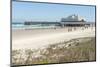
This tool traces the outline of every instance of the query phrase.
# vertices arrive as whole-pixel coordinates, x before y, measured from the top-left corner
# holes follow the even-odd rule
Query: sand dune
[[[65,41],[66,41],[77,38],[86,37],[94,37],[95,35],[95,29],[87,28],[89,29],[83,29],[85,30],[80,29],[80,28],[74,31],[68,32],[67,29],[63,28],[65,29],[52,29],[38,30],[20,30],[12,31],[12,49],[30,49],[30,48],[34,49],[43,48],[51,44],[60,42]]]

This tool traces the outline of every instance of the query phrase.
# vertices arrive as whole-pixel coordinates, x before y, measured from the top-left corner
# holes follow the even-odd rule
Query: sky
[[[28,2],[19,2],[13,1],[12,4],[12,22],[18,22],[33,21],[60,21],[62,17],[63,18],[68,17],[70,15],[74,14],[78,15],[77,14],[85,18],[87,22],[95,22],[95,6],[85,6],[75,5],[71,5],[65,4],[67,5],[61,4],[54,4],[42,3]]]

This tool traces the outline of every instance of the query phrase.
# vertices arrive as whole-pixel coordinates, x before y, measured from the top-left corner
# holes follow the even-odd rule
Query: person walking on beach
[[[73,31],[77,30],[76,29],[76,27],[73,27]]]

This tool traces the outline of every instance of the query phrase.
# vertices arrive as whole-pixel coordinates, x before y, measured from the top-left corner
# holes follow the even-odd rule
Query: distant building
[[[84,18],[81,16],[73,14],[74,15],[71,15],[66,18],[62,18],[61,21],[62,22],[85,22],[86,21],[85,18]]]
[[[61,23],[63,27],[66,26],[85,26],[86,25],[86,21],[85,18],[84,18],[81,16],[73,14],[74,15],[71,15],[65,18],[62,18],[60,23]]]

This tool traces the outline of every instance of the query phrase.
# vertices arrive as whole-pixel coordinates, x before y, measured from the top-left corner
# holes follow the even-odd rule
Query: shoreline
[[[64,28],[50,29],[40,29],[36,30],[38,29],[32,30],[12,30],[12,49],[24,49],[33,48],[34,49],[43,48],[47,46],[49,45],[47,44],[51,44],[64,41],[67,40],[67,41],[75,38],[88,37],[94,37],[95,35],[95,26],[93,29],[89,28],[85,29],[78,28],[75,30],[73,30],[74,28],[70,31],[68,33],[68,28]]]

